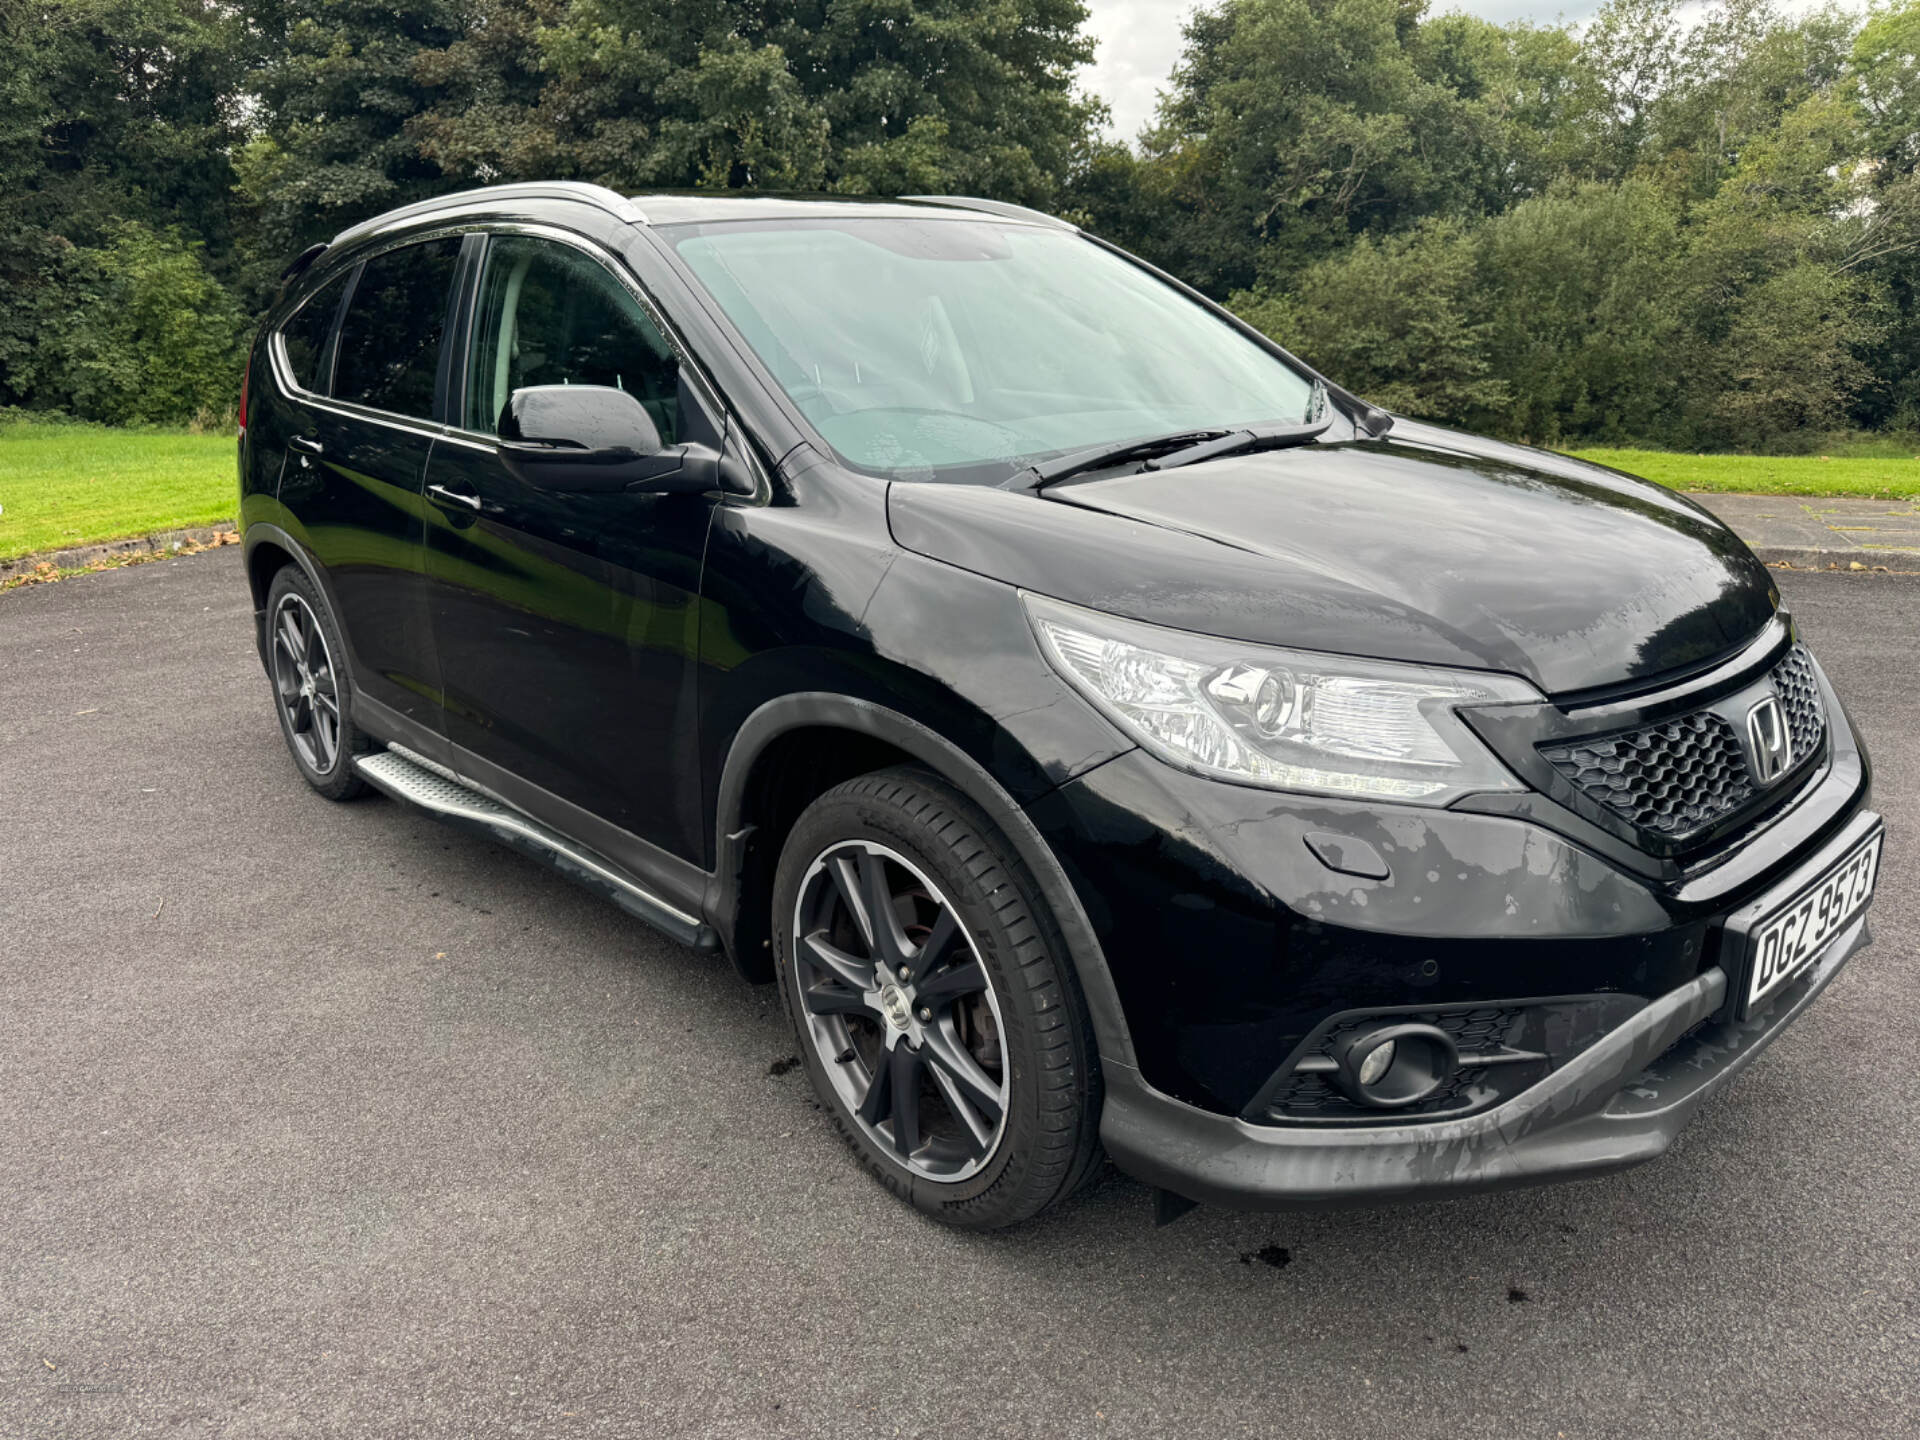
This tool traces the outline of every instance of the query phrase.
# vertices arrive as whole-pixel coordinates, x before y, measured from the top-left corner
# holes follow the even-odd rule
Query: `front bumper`
[[[1730,977],[1717,965],[1655,1001],[1540,1083],[1493,1110],[1455,1121],[1321,1130],[1261,1125],[1199,1109],[1155,1090],[1131,1066],[1107,1064],[1102,1140],[1118,1167],[1141,1180],[1200,1202],[1245,1209],[1332,1206],[1425,1198],[1604,1174],[1653,1159],[1664,1151],[1700,1104],[1742,1069],[1819,994],[1869,936],[1863,917],[1833,941],[1816,965],[1768,1010],[1744,1022],[1703,1023],[1722,1010]]]
[[[1098,765],[1028,808],[1086,908],[1105,956],[1102,975],[1128,1025],[1126,1053],[1102,1049],[1107,1092],[1102,1137],[1121,1169],[1187,1198],[1245,1208],[1361,1203],[1493,1188],[1614,1171],[1658,1156],[1708,1093],[1731,1077],[1823,988],[1868,935],[1863,918],[1836,936],[1813,967],[1749,1021],[1735,1023],[1730,994],[1745,981],[1739,918],[1810,881],[1880,823],[1870,807],[1871,765],[1836,696],[1825,687],[1832,743],[1818,775],[1758,830],[1688,866],[1634,860],[1558,830],[1550,813],[1432,812],[1316,800],[1202,781],[1134,752]],[[1567,1044],[1520,1047],[1552,1052],[1539,1078],[1505,1071],[1519,1089],[1472,1080],[1473,1094],[1421,1119],[1330,1111],[1291,1082],[1348,1017],[1407,1011],[1429,1024],[1468,1007],[1541,1007],[1611,998],[1614,1013]],[[1327,839],[1359,844],[1366,866],[1326,852]]]

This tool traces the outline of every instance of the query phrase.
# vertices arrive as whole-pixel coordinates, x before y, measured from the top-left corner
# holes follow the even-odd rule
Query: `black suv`
[[[1392,417],[1345,392],[1179,282],[1054,218],[992,202],[618,194],[583,184],[531,184],[438,198],[351,229],[298,259],[250,354],[238,458],[246,564],[281,727],[305,779],[334,800],[371,786],[536,855],[690,946],[725,952],[746,979],[779,984],[814,1089],[865,1167],[924,1212],[966,1227],[1014,1224],[1074,1192],[1106,1156],[1157,1188],[1163,1217],[1196,1200],[1255,1207],[1410,1197],[1609,1171],[1658,1155],[1692,1111],[1804,1007],[1861,944],[1881,843],[1861,741],[1753,555],[1715,518],[1658,486],[1575,460]]]

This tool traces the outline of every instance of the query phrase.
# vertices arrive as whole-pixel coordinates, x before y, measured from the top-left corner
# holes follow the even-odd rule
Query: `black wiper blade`
[[[1245,428],[1148,459],[1144,468],[1151,470],[1171,469],[1222,456],[1285,448],[1310,443],[1330,428],[1333,419],[1330,414],[1314,421],[1286,426],[1261,426]]]
[[[1219,428],[1186,431],[1076,450],[1022,470],[1003,484],[1004,489],[1035,490],[1071,476],[1136,459],[1177,451],[1219,439],[1233,433]]]

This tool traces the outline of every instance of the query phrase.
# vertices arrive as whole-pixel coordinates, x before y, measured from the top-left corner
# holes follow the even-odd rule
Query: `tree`
[[[187,227],[204,242],[203,255],[215,274],[230,270],[234,237],[229,155],[244,126],[238,87],[246,66],[246,35],[228,8],[186,0],[0,0],[0,41],[8,56],[0,71],[0,404],[66,404],[45,346],[85,298],[79,287],[96,271],[118,223]]]
[[[1470,318],[1476,306],[1476,260],[1472,240],[1458,222],[1433,219],[1406,234],[1375,241],[1368,237],[1305,270],[1285,293],[1241,292],[1230,303],[1239,314],[1338,382],[1390,410],[1436,421],[1461,423],[1500,412],[1509,400],[1507,385],[1491,376],[1487,354],[1488,326]]]
[[[43,340],[50,376],[76,415],[113,424],[171,422],[226,414],[236,401],[244,358],[245,316],[231,295],[204,267],[201,246],[172,231],[156,231],[137,221],[109,221],[107,244],[96,250],[76,250],[67,257],[65,291],[74,308]]]
[[[820,0],[800,5],[699,0],[663,7],[637,0],[493,0],[467,34],[416,71],[447,87],[446,97],[414,125],[426,151],[455,173],[483,178],[561,173],[628,189],[696,185],[882,193],[954,190],[1049,205],[1086,150],[1098,106],[1076,94],[1072,72],[1091,57],[1080,0]]]
[[[1492,373],[1507,385],[1512,399],[1500,428],[1539,442],[1645,439],[1672,432],[1684,406],[1675,346],[1684,333],[1682,316],[1673,302],[1680,215],[1670,198],[1648,180],[1633,180],[1617,186],[1599,182],[1565,183],[1488,222],[1481,252]]]
[[[423,57],[449,48],[462,36],[467,16],[457,0],[267,0],[246,10],[262,59],[250,78],[265,124],[238,160],[238,190],[250,209],[253,266],[247,278],[256,304],[269,296],[277,270],[307,245],[328,238],[346,225],[449,186],[442,168],[421,151],[412,127],[440,96],[421,75]]]
[[[1514,204],[1551,182],[1591,130],[1602,96],[1569,32],[1521,25],[1502,27],[1456,13],[1425,19],[1426,0],[1223,0],[1189,18],[1184,55],[1133,166],[1103,153],[1085,170],[1078,199],[1097,228],[1124,240],[1215,296],[1263,282],[1270,287],[1362,234],[1394,233],[1431,217],[1471,222]]]

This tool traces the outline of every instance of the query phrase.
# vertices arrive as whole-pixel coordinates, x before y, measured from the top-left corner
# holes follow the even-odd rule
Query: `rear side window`
[[[349,271],[336,277],[308,298],[282,328],[282,342],[294,380],[303,389],[322,394],[327,393],[326,377],[321,371],[327,341]]]
[[[333,396],[411,417],[431,418],[442,335],[461,241],[456,236],[392,250],[367,261],[352,295],[336,341]]]

